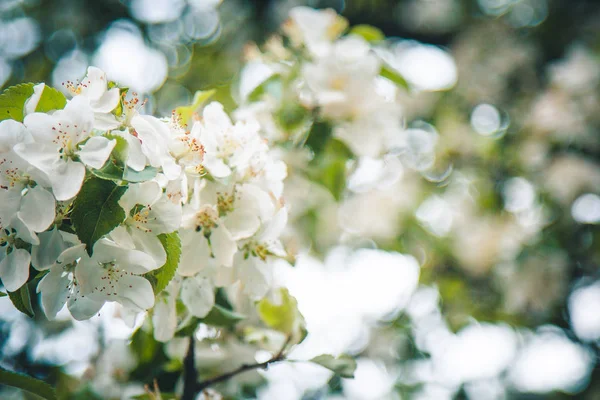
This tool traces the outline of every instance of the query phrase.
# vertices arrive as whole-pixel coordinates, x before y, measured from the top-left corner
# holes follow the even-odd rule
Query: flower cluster
[[[36,281],[46,316],[52,320],[65,304],[75,320],[87,319],[97,314],[106,302],[117,302],[132,312],[144,311],[156,306],[155,315],[160,327],[170,326],[170,333],[156,334],[166,339],[173,335],[175,327],[163,322],[161,315],[174,322],[175,303],[168,298],[181,298],[190,316],[203,317],[213,308],[215,288],[239,283],[252,299],[261,299],[270,290],[270,260],[287,255],[279,237],[287,222],[287,209],[281,200],[287,165],[273,158],[256,122],[232,122],[221,105],[215,101],[205,106],[201,115],[176,111],[167,119],[139,113],[139,100],[109,81],[101,70],[90,66],[86,77],[78,84],[67,82],[66,89],[73,97],[68,101],[61,92],[43,85],[22,85],[8,89],[3,95],[16,106],[0,124],[0,279],[9,292],[19,291],[29,281]],[[39,273],[30,275],[30,265]]]
[[[245,106],[238,110],[238,116],[243,119],[249,115],[264,120],[271,138],[278,140],[298,136],[309,135],[308,144],[312,145],[310,136],[323,136],[323,132],[314,132],[311,128],[323,123],[329,126],[328,134],[344,143],[355,156],[378,158],[390,152],[397,152],[406,147],[403,115],[394,78],[398,78],[380,55],[375,44],[385,39],[378,30],[374,38],[359,29],[352,30],[346,35],[341,35],[347,28],[347,21],[332,10],[317,10],[306,7],[296,7],[290,11],[290,18],[283,27],[283,32],[291,47],[284,47],[282,37],[273,37],[261,52],[257,47],[248,47],[246,56],[249,60],[243,71],[240,86],[240,97]]]

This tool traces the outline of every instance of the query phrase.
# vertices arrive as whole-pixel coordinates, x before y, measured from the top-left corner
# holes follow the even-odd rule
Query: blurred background
[[[600,2],[593,0],[345,0],[317,1],[167,0],[0,0],[0,88],[23,82],[47,82],[58,88],[63,81],[81,79],[89,65],[99,66],[112,78],[148,99],[145,112],[168,116],[174,107],[190,103],[196,90],[217,87],[216,98],[232,111],[236,105],[235,87],[243,62],[244,48],[249,41],[261,43],[280,28],[290,8],[299,5],[336,9],[353,24],[372,24],[389,36],[437,46],[444,55],[407,60],[402,72],[414,89],[401,98],[408,128],[426,138],[414,144],[425,158],[406,160],[398,175],[374,186],[354,174],[340,199],[315,191],[313,203],[294,214],[296,226],[304,227],[305,242],[311,243],[311,254],[294,268],[283,265],[280,279],[291,288],[315,338],[358,356],[359,366],[356,380],[333,379],[309,368],[281,365],[240,389],[234,389],[230,398],[299,399],[600,399],[599,341],[600,337],[600,96]],[[150,375],[124,346],[132,331],[108,309],[87,324],[62,321],[40,324],[41,331],[2,298],[0,304],[0,364],[40,377],[77,393],[64,398],[128,398],[122,386],[140,387]],[[151,371],[172,387],[179,370]],[[0,390],[1,398],[22,399],[28,395]],[[164,351],[162,362],[178,352],[176,343]],[[398,253],[414,256],[421,267],[418,286],[414,261]],[[135,343],[140,354],[156,345]],[[342,288],[332,296],[329,287]],[[92,382],[80,390],[80,381]],[[157,361],[146,355],[145,363]]]

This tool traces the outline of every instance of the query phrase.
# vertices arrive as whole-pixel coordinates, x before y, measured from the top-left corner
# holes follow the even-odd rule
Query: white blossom
[[[85,165],[98,169],[104,165],[117,142],[100,136],[90,136],[93,125],[93,114],[87,99],[80,96],[70,101],[64,110],[60,110],[51,115],[43,113],[35,113],[27,115],[24,122],[25,126],[29,129],[34,139],[33,143],[19,143],[14,148],[17,154],[32,165],[47,174],[56,200],[67,200],[75,196],[80,190],[85,174]]]

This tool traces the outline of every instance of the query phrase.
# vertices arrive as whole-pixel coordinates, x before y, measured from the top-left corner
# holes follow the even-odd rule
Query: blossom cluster
[[[162,316],[175,321],[175,298],[181,298],[188,314],[202,318],[213,308],[215,288],[237,284],[253,299],[262,298],[269,290],[271,260],[287,255],[279,237],[287,222],[287,209],[282,199],[286,165],[272,157],[258,122],[250,121],[233,123],[219,102],[210,102],[200,114],[175,111],[168,119],[140,114],[140,101],[108,79],[99,68],[90,67],[81,83],[65,83],[70,101],[61,92],[43,85],[20,85],[9,89],[2,95],[14,105],[0,125],[0,278],[7,291],[15,292],[35,284],[46,316],[52,320],[66,303],[73,318],[81,320],[95,316],[106,302],[117,302],[132,312],[144,311],[156,306],[157,326],[170,328],[156,335],[166,340],[173,335],[175,326],[160,320]]]
[[[389,153],[398,153],[407,147],[402,107],[399,102],[398,87],[400,76],[391,69],[383,52],[383,35],[372,27],[356,27],[343,35],[348,25],[347,21],[332,9],[318,10],[307,7],[295,7],[290,12],[290,17],[282,29],[287,45],[282,37],[276,36],[266,43],[262,52],[258,47],[248,46],[246,53],[247,63],[242,72],[239,87],[239,95],[243,106],[236,112],[241,120],[249,116],[263,120],[270,138],[277,140],[290,139],[300,141],[308,136],[308,145],[312,145],[310,135],[324,135],[314,130],[319,123],[328,125],[330,135],[345,144],[355,156],[377,158]]]

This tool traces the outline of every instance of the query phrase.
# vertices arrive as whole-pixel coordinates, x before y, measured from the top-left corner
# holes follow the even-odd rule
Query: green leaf
[[[154,339],[152,331],[144,329],[144,327],[139,327],[133,334],[129,345],[138,362],[137,368],[151,364],[155,364],[156,360],[161,357],[162,348],[162,344],[158,342]]]
[[[343,194],[345,190],[347,179],[346,164],[348,160],[353,158],[353,154],[349,148],[342,142],[334,138],[330,137],[319,154],[315,154],[315,158],[309,172],[310,179],[326,187],[337,201],[341,200]]]
[[[155,294],[158,295],[161,291],[165,289],[174,276],[180,260],[181,252],[181,242],[177,231],[169,234],[161,234],[157,236],[163,246],[167,255],[167,259],[165,264],[157,270],[147,273],[146,276],[149,279],[153,286]]]
[[[0,121],[7,119],[11,119],[22,122],[24,118],[24,105],[26,101],[34,92],[34,83],[25,83],[13,86],[12,86],[4,90],[2,94],[0,94]]]
[[[98,169],[90,169],[90,172],[97,177],[106,180],[122,181],[124,173],[120,167],[115,164],[114,160],[110,159],[109,158],[102,168]]]
[[[216,304],[211,310],[208,315],[200,319],[200,321],[208,325],[230,328],[236,325],[240,321],[247,318],[243,315],[227,309]]]
[[[128,153],[128,144],[125,138],[119,135],[121,134],[128,135],[130,134],[126,132],[119,132],[119,134],[107,133],[109,134],[104,135],[107,139],[112,140],[116,140],[116,144],[112,152],[113,156],[119,165],[125,165],[127,159]]]
[[[50,111],[55,110],[63,109],[67,102],[66,98],[63,93],[47,85],[45,85],[41,96],[35,110],[37,112],[43,112],[45,113]]]
[[[126,215],[118,201],[128,188],[126,187],[117,185],[111,181],[93,177],[86,180],[74,202],[71,217],[75,230],[81,242],[86,244],[87,251],[91,255],[93,251],[93,244],[102,237],[110,232],[126,219]]]
[[[34,316],[34,311],[31,302],[29,288],[27,284],[25,284],[20,288],[13,292],[8,292],[8,295],[14,306],[20,311],[32,319]]]
[[[56,400],[57,398],[54,388],[45,382],[41,380],[23,374],[10,371],[0,367],[0,384],[18,388],[24,390],[48,400]]]
[[[409,91],[410,86],[406,80],[396,71],[390,67],[386,66],[387,65],[382,65],[379,75],[383,77],[388,79],[397,85]]]
[[[0,292],[0,297],[4,297],[8,296],[8,294],[4,292]]]
[[[157,168],[152,167],[148,166],[141,171],[136,171],[128,167],[124,171],[123,175],[123,179],[130,182],[142,182],[147,181],[152,179],[156,176],[157,172]]]
[[[188,106],[181,106],[176,108],[175,110],[181,118],[182,123],[187,125],[193,114],[211,97],[216,93],[216,90],[212,90],[202,91],[196,91],[193,100],[192,104]]]
[[[330,123],[321,121],[316,121],[318,122],[314,122],[309,132],[308,137],[306,141],[306,145],[309,146],[316,156],[320,155],[324,150],[326,145],[331,137],[333,129]]]
[[[327,164],[327,165],[323,170],[320,179],[320,183],[327,188],[336,200],[336,201],[340,201],[344,192],[346,185],[346,165],[345,160],[333,160]]]
[[[258,302],[257,310],[261,319],[268,327],[289,335],[294,333],[304,325],[304,319],[297,307],[297,302],[295,298],[290,295],[287,288],[279,288],[280,304],[273,303],[266,297]]]
[[[348,33],[358,35],[364,38],[368,42],[378,42],[384,40],[385,36],[383,32],[379,29],[373,26],[365,24],[362,24],[353,26]]]
[[[281,79],[278,75],[274,74],[262,82],[247,95],[247,102],[255,102],[259,101],[267,93],[272,94],[276,98],[280,98],[282,94],[282,84]]]
[[[344,378],[354,378],[354,373],[356,369],[357,365],[355,360],[351,357],[347,355],[341,355],[337,358],[330,355],[325,354],[313,358],[309,361],[317,364],[322,366],[332,371],[338,375]]]
[[[275,117],[277,122],[284,130],[289,131],[294,130],[302,125],[309,115],[307,109],[296,103],[286,103],[276,112]]]

